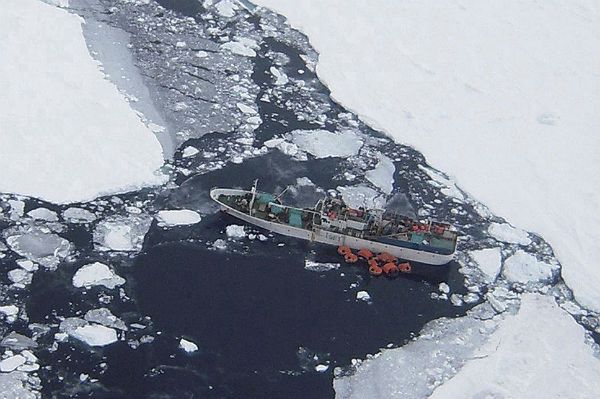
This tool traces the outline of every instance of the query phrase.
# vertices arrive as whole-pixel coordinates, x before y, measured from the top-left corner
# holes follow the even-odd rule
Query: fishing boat
[[[319,200],[313,208],[300,208],[283,204],[280,195],[257,191],[257,180],[250,190],[227,188],[213,188],[210,192],[211,198],[218,203],[222,211],[248,223],[282,235],[347,248],[370,251],[374,253],[385,253],[397,258],[432,265],[444,265],[452,260],[456,251],[458,233],[450,224],[433,221],[419,221],[400,214],[379,209],[350,208],[341,198],[327,197]]]

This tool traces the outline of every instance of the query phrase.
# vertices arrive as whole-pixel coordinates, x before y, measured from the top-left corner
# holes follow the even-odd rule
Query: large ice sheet
[[[29,195],[58,203],[67,203],[92,199],[101,194],[120,192],[163,182],[165,177],[155,173],[164,163],[160,144],[150,129],[145,126],[113,84],[106,80],[97,62],[90,56],[82,34],[81,18],[62,9],[34,0],[5,0],[0,15],[0,53],[7,62],[0,62],[0,168],[0,191]]]
[[[385,131],[396,140],[413,146],[422,151],[432,165],[453,177],[460,186],[515,226],[538,233],[550,243],[563,264],[562,275],[579,302],[600,312],[600,268],[596,267],[600,243],[600,230],[590,227],[600,225],[600,175],[592,165],[600,165],[600,112],[600,80],[597,73],[600,62],[600,14],[597,7],[585,0],[562,2],[513,1],[492,3],[473,0],[441,2],[434,0],[408,2],[379,0],[367,1],[333,0],[329,1],[255,0],[259,4],[268,6],[288,17],[292,25],[304,31],[319,54],[318,76],[326,82],[336,100],[360,114],[364,120]]]
[[[516,316],[507,317],[490,339],[462,369],[450,380],[436,389],[430,399],[455,398],[588,398],[598,397],[600,390],[600,360],[594,355],[590,346],[585,343],[584,329],[574,321],[568,313],[558,307],[552,297],[529,294],[523,296],[520,310]]]

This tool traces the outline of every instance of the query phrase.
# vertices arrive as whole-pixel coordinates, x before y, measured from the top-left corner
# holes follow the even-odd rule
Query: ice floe
[[[289,142],[282,138],[274,138],[264,142],[264,145],[268,148],[277,148],[283,153],[290,156],[294,156],[298,154],[299,150],[297,145]]]
[[[539,260],[534,256],[522,250],[517,250],[516,252],[505,260],[503,267],[502,274],[509,282],[527,284],[527,283],[548,282],[552,280],[554,273],[558,271],[558,266],[547,263]]]
[[[256,53],[253,49],[246,45],[238,41],[232,41],[221,44],[221,48],[229,51],[235,54],[248,57],[255,57]]]
[[[157,171],[163,164],[162,149],[153,132],[147,128],[117,89],[106,77],[90,54],[83,36],[80,17],[65,10],[34,0],[10,1],[3,3],[3,11],[0,15],[0,36],[7,38],[0,45],[0,53],[12,62],[0,64],[0,73],[10,84],[5,85],[0,103],[0,121],[3,131],[0,138],[0,191],[16,193],[40,198],[57,203],[65,203],[90,200],[102,194],[123,192],[149,185],[162,184],[166,178]],[[56,101],[56,93],[61,93],[61,101]],[[52,69],[52,74],[44,73]]]
[[[18,354],[4,359],[0,361],[0,371],[3,372],[10,372],[17,369],[20,366],[25,364],[27,360],[24,356]]]
[[[62,259],[63,259],[70,253],[71,247],[69,241],[56,234],[48,232],[47,230],[35,227],[29,228],[21,228],[5,230],[6,242],[12,250],[31,261],[38,263],[49,269],[55,269]]]
[[[358,209],[359,207],[363,207],[367,209],[374,208],[383,209],[386,203],[385,198],[376,191],[371,188],[364,185],[353,186],[337,187],[337,189],[341,194],[344,201],[350,207]]]
[[[356,298],[357,300],[361,300],[366,302],[370,302],[371,301],[371,297],[367,291],[358,291],[356,294]]]
[[[197,212],[190,210],[182,209],[184,210],[162,210],[158,212],[157,217],[158,222],[159,226],[175,226],[195,224],[201,222],[201,216]]]
[[[108,345],[117,342],[118,338],[115,329],[96,324],[90,324],[76,328],[68,333],[69,335],[91,346],[99,347]]]
[[[149,216],[142,214],[137,215],[133,214],[126,217],[122,216],[111,216],[99,222],[96,227],[93,235],[95,244],[97,244],[98,249],[105,251],[139,251],[142,247],[144,237],[148,230],[152,220]]]
[[[217,11],[221,16],[230,18],[236,15],[235,14],[235,13],[238,8],[237,4],[231,0],[222,0],[215,4]]]
[[[238,239],[243,238],[247,235],[246,234],[244,226],[240,225],[230,225],[226,227],[226,234],[229,238]]]
[[[84,319],[91,323],[95,323],[103,325],[107,327],[115,328],[120,330],[127,331],[128,329],[124,322],[113,314],[109,309],[105,308],[99,308],[90,310],[85,314]]]
[[[52,222],[58,220],[58,216],[57,216],[56,212],[55,212],[43,207],[39,207],[32,210],[27,213],[27,215],[35,219],[43,220]]]
[[[105,264],[98,262],[85,265],[78,269],[72,279],[73,286],[80,288],[82,287],[103,286],[110,289],[113,289],[125,283],[125,279],[119,276]]]
[[[191,157],[199,153],[199,150],[195,147],[191,146],[187,146],[183,149],[182,153],[182,157],[185,158]]]
[[[35,348],[39,345],[32,339],[21,334],[17,333],[13,331],[4,337],[0,342],[0,346],[14,350],[22,350],[31,348]]]
[[[490,248],[473,251],[472,250],[469,254],[475,262],[484,275],[486,282],[490,283],[495,281],[500,272],[501,268],[501,249],[497,247],[495,248]]]
[[[272,66],[271,66],[269,70],[275,79],[275,80],[274,84],[279,86],[287,84],[289,80],[288,76],[282,71],[282,69]]]
[[[181,338],[179,342],[179,348],[183,349],[184,351],[188,353],[192,353],[198,351],[198,347],[194,342]]]
[[[336,132],[332,132],[325,130],[295,130],[290,133],[292,142],[302,150],[311,154],[316,158],[339,157],[349,157],[357,154],[363,144],[362,140],[358,135],[351,131]]]
[[[11,323],[15,322],[19,312],[19,308],[17,306],[13,305],[3,305],[5,306],[0,306],[0,315],[6,316],[5,317],[6,322]]]
[[[337,269],[341,266],[340,265],[339,263],[321,263],[306,259],[304,268],[307,270],[317,272],[323,272]]]
[[[500,241],[517,244],[524,245],[528,245],[531,243],[531,239],[529,238],[528,233],[520,229],[518,229],[506,223],[491,223],[488,229],[488,233],[493,237]]]
[[[393,189],[395,168],[393,161],[388,157],[382,154],[379,154],[379,160],[375,168],[366,172],[365,175],[366,179],[370,181],[374,185],[382,190],[386,194],[390,195]]]
[[[93,222],[97,218],[95,214],[85,209],[81,208],[74,207],[70,207],[65,210],[62,214],[64,219],[71,223],[86,223]]]

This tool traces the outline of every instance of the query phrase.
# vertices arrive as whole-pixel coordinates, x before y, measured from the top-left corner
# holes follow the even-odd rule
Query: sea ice
[[[7,243],[13,251],[26,258],[37,263],[41,264],[47,268],[52,269],[56,268],[60,261],[70,253],[71,247],[70,242],[56,234],[47,232],[38,228],[30,228],[25,230],[20,229],[16,230],[14,236],[10,231],[5,231],[5,235],[9,235],[6,239]]]
[[[91,57],[82,33],[82,18],[65,10],[34,0],[5,0],[0,18],[0,37],[6,38],[0,42],[0,53],[11,62],[0,63],[0,74],[4,82],[0,102],[0,191],[16,193],[41,198],[58,204],[90,200],[102,194],[124,192],[147,185],[162,184],[167,178],[156,171],[163,165],[162,149],[152,131],[146,127],[119,91],[104,75],[97,62]],[[60,102],[55,96],[60,92]]]
[[[363,185],[339,187],[336,188],[340,192],[345,203],[352,208],[358,209],[359,207],[363,207],[367,209],[374,208],[383,209],[386,202],[385,198],[371,188]]]
[[[367,171],[365,174],[366,179],[370,181],[374,185],[382,190],[386,194],[390,195],[393,189],[395,167],[393,161],[389,158],[383,154],[379,154],[379,161],[374,169]]]
[[[320,372],[324,372],[328,370],[330,366],[322,364],[319,364],[315,366],[315,371]]]
[[[162,210],[158,212],[157,217],[158,222],[159,226],[174,226],[195,224],[201,221],[201,216],[197,212],[190,210],[182,209],[184,210]]]
[[[185,158],[191,157],[199,153],[199,151],[196,147],[190,146],[186,146],[183,151],[182,153],[182,157]]]
[[[88,287],[101,285],[106,287],[112,289],[125,283],[125,279],[117,275],[106,265],[100,262],[90,263],[79,268],[72,278],[72,282],[74,286],[79,288],[84,287]]]
[[[475,262],[477,266],[483,273],[487,282],[490,283],[494,282],[500,272],[501,266],[501,248],[495,247],[497,248],[489,248],[480,250],[472,251],[469,254]]]
[[[58,220],[58,216],[57,216],[56,212],[55,212],[43,207],[39,207],[28,212],[27,215],[35,219],[43,220],[52,222]]]
[[[368,302],[371,300],[371,297],[367,291],[358,291],[356,294],[356,299]]]
[[[539,260],[534,256],[522,250],[518,250],[511,256],[505,260],[502,272],[502,274],[509,282],[520,283],[547,282],[551,280],[554,272],[558,271],[558,266],[549,264]]]
[[[70,207],[63,212],[63,218],[67,220],[68,222],[73,223],[86,223],[93,222],[96,218],[95,214],[85,209],[74,207]]]
[[[236,239],[243,238],[247,235],[244,229],[244,226],[240,225],[230,225],[226,227],[226,235],[230,238]]]
[[[0,371],[3,372],[10,372],[16,369],[20,366],[26,363],[26,359],[23,355],[18,354],[7,358],[0,361]]]
[[[600,361],[586,342],[585,331],[569,314],[559,308],[552,297],[525,293],[521,300],[521,306],[516,316],[508,316],[485,344],[480,347],[470,361],[460,369],[456,375],[435,390],[430,399],[455,398],[461,397],[482,398],[560,398],[564,397],[591,398],[596,397],[600,391]]]
[[[118,341],[116,330],[102,325],[92,324],[79,327],[70,332],[69,335],[91,346],[105,346]]]
[[[501,224],[499,223],[491,223],[488,229],[488,233],[493,237],[500,241],[509,243],[513,243],[523,245],[528,245],[531,243],[531,239],[528,237],[528,233],[522,230],[515,228],[510,225],[506,223]]]
[[[115,251],[138,251],[142,249],[143,239],[151,224],[152,219],[148,216],[143,214],[137,215],[132,214],[126,217],[120,216],[112,216],[105,219],[98,223],[94,231],[94,241],[97,245],[98,249],[106,251],[114,250]]]
[[[297,145],[292,143],[287,142],[284,138],[274,138],[264,142],[264,145],[268,148],[277,148],[283,153],[290,156],[294,156],[298,154],[299,150]]]
[[[235,15],[235,11],[238,9],[237,4],[230,0],[222,0],[215,4],[217,11],[221,16],[230,18],[234,16]]]
[[[28,375],[24,372],[15,371],[8,373],[0,373],[0,392],[8,399],[38,399],[42,396],[30,388],[28,381]]]
[[[22,350],[30,348],[34,348],[37,347],[37,343],[32,339],[23,335],[17,333],[13,331],[3,338],[0,342],[0,346],[8,348],[12,350]]]
[[[199,348],[198,347],[195,343],[190,341],[183,338],[181,338],[179,344],[179,348],[183,349],[185,352],[190,353],[196,352]]]
[[[242,43],[238,41],[232,41],[221,44],[221,48],[229,51],[235,54],[248,57],[255,57],[256,53],[253,49]]]
[[[128,329],[124,322],[113,314],[109,309],[105,308],[99,308],[90,310],[85,314],[84,319],[89,322],[103,325],[107,327],[113,327],[120,330],[127,331]]]
[[[339,157],[349,157],[357,154],[363,144],[362,139],[352,131],[345,131],[336,133],[325,130],[295,130],[290,133],[292,142],[298,146],[302,150],[311,154],[316,158]]]
[[[319,272],[323,272],[337,269],[341,266],[340,265],[339,263],[322,263],[316,262],[306,259],[305,262],[305,269],[310,271]]]
[[[4,306],[0,306],[0,315],[4,315],[6,318],[7,323],[12,323],[17,320],[16,319],[19,312],[19,308],[17,306],[13,305],[6,305]]]
[[[288,76],[280,69],[276,67],[272,66],[271,66],[269,70],[275,79],[275,80],[274,84],[277,86],[281,86],[286,84],[290,81],[289,80]]]

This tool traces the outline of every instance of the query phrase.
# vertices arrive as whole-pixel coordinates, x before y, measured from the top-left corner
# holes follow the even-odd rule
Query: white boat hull
[[[250,191],[233,189],[222,189],[212,189],[210,193],[212,199],[218,203],[222,211],[246,222],[276,233],[288,236],[316,242],[338,246],[344,245],[357,250],[364,248],[368,249],[374,253],[379,253],[386,252],[401,259],[433,265],[443,265],[453,260],[454,254],[445,255],[385,244],[356,237],[345,235],[316,227],[311,230],[295,227],[279,223],[267,221],[239,211],[219,201],[218,198],[221,195],[238,195],[242,196],[250,193]]]

